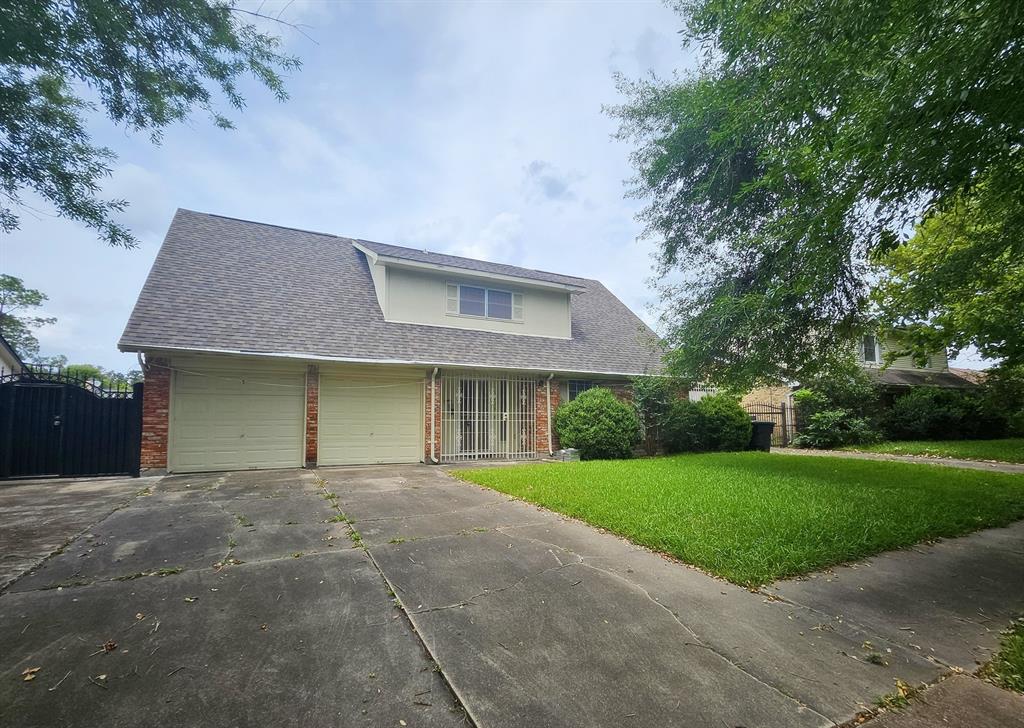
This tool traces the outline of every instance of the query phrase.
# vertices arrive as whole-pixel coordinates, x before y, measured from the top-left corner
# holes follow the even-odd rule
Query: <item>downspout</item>
[[[551,390],[550,385],[555,373],[551,373],[545,381],[547,405],[547,443],[549,456],[553,455],[553,447],[551,409]]]
[[[430,420],[430,459],[433,464],[438,464],[438,460],[436,456],[435,439],[435,407],[436,391],[435,384],[438,371],[438,367],[434,367],[431,377]]]

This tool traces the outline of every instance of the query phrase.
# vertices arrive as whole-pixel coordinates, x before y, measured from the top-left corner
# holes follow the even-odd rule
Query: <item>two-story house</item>
[[[659,360],[652,331],[599,281],[189,211],[178,210],[119,343],[121,351],[141,352],[145,370],[142,468],[177,472],[301,466],[532,458],[550,453],[557,445],[550,423],[558,404],[595,385],[623,388],[630,378],[656,370]]]
[[[858,343],[857,355],[860,365],[876,376],[883,389],[895,394],[910,387],[921,386],[933,386],[955,388],[969,388],[975,386],[976,381],[965,376],[960,369],[955,371],[950,369],[946,351],[942,350],[932,353],[923,365],[916,364],[910,356],[898,356],[889,361],[889,353],[900,350],[898,344],[892,336],[883,334],[867,334],[862,337]]]

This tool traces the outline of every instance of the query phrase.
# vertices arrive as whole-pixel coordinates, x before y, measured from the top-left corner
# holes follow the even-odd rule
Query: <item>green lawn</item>
[[[980,440],[928,441],[903,441],[885,442],[875,445],[861,445],[848,447],[843,449],[855,451],[907,455],[920,455],[934,457],[1010,462],[1015,463],[1024,463],[1024,438],[1007,438],[1005,439]]]
[[[454,475],[602,527],[742,585],[754,586],[938,537],[954,536],[1024,518],[1024,476],[1019,475],[883,461],[774,455],[762,453],[717,453],[633,460],[542,464],[454,471]]]
[[[1016,621],[1007,632],[1002,641],[1000,650],[989,664],[983,668],[982,675],[1001,687],[1019,692],[1024,693],[1024,621]]]

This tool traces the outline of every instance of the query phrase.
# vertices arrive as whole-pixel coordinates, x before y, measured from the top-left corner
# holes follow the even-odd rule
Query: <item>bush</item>
[[[999,405],[981,391],[975,391],[929,387],[917,387],[895,400],[883,419],[883,427],[887,437],[896,440],[936,440],[993,438],[1002,436],[1007,430],[1007,415],[998,409]]]
[[[702,436],[705,429],[703,412],[696,403],[685,399],[679,399],[672,403],[660,429],[661,444],[665,453],[670,454],[682,452],[696,452],[704,449]]]
[[[631,457],[633,449],[640,440],[640,424],[634,409],[629,405],[618,400],[610,390],[602,388],[593,388],[582,393],[574,400],[559,407],[555,417],[555,425],[562,447],[579,449],[582,459],[610,459]]]
[[[643,376],[632,379],[633,403],[639,419],[645,452],[649,455],[655,454],[659,443],[663,442],[664,438],[662,431],[671,415],[674,404],[678,399],[682,388],[679,381],[670,377],[654,376]]]
[[[989,413],[995,412],[1001,414],[1004,421],[1004,432],[1005,436],[1020,437],[1024,436],[1024,365],[1013,367],[998,367],[990,371],[980,390],[980,394]]]
[[[868,373],[854,363],[846,363],[807,382],[803,388],[794,393],[798,433],[791,442],[794,447],[831,448],[854,444],[869,444],[879,441],[878,424],[881,412],[881,398],[877,383]]]
[[[801,389],[794,394],[795,405],[801,413],[812,412],[802,420],[799,432],[793,439],[792,446],[805,448],[828,449],[853,444],[870,444],[879,440],[881,436],[866,417],[858,417],[847,408],[837,407],[829,408],[829,403],[822,394],[811,390]]]
[[[704,449],[714,451],[737,451],[747,449],[751,439],[752,425],[750,416],[733,396],[722,394],[702,398],[697,404],[703,419],[703,433],[702,437]]]

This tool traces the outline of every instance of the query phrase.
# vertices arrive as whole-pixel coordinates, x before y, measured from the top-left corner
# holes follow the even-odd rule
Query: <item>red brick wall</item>
[[[164,357],[147,358],[143,394],[140,465],[142,470],[166,470],[167,466],[170,382],[171,378],[170,361]]]
[[[552,423],[548,422],[547,378],[541,380],[537,388],[535,401],[536,435],[535,451],[539,454],[548,455],[548,434],[549,426],[552,427],[552,449],[557,451],[558,445],[557,435],[553,432],[553,424],[555,413],[560,403],[560,382],[554,378],[550,382],[550,407]]]
[[[318,456],[318,424],[319,402],[319,369],[316,364],[307,365],[305,397],[306,414],[305,419],[305,466],[309,468],[316,467]]]
[[[431,394],[431,382],[429,374],[425,381],[424,390],[424,462],[431,463],[431,447],[430,443],[431,431],[431,418],[433,414],[434,430],[434,449],[435,457],[440,461],[441,445],[441,378],[437,378],[434,384],[434,396],[432,401]],[[433,400],[433,412],[431,406]]]

